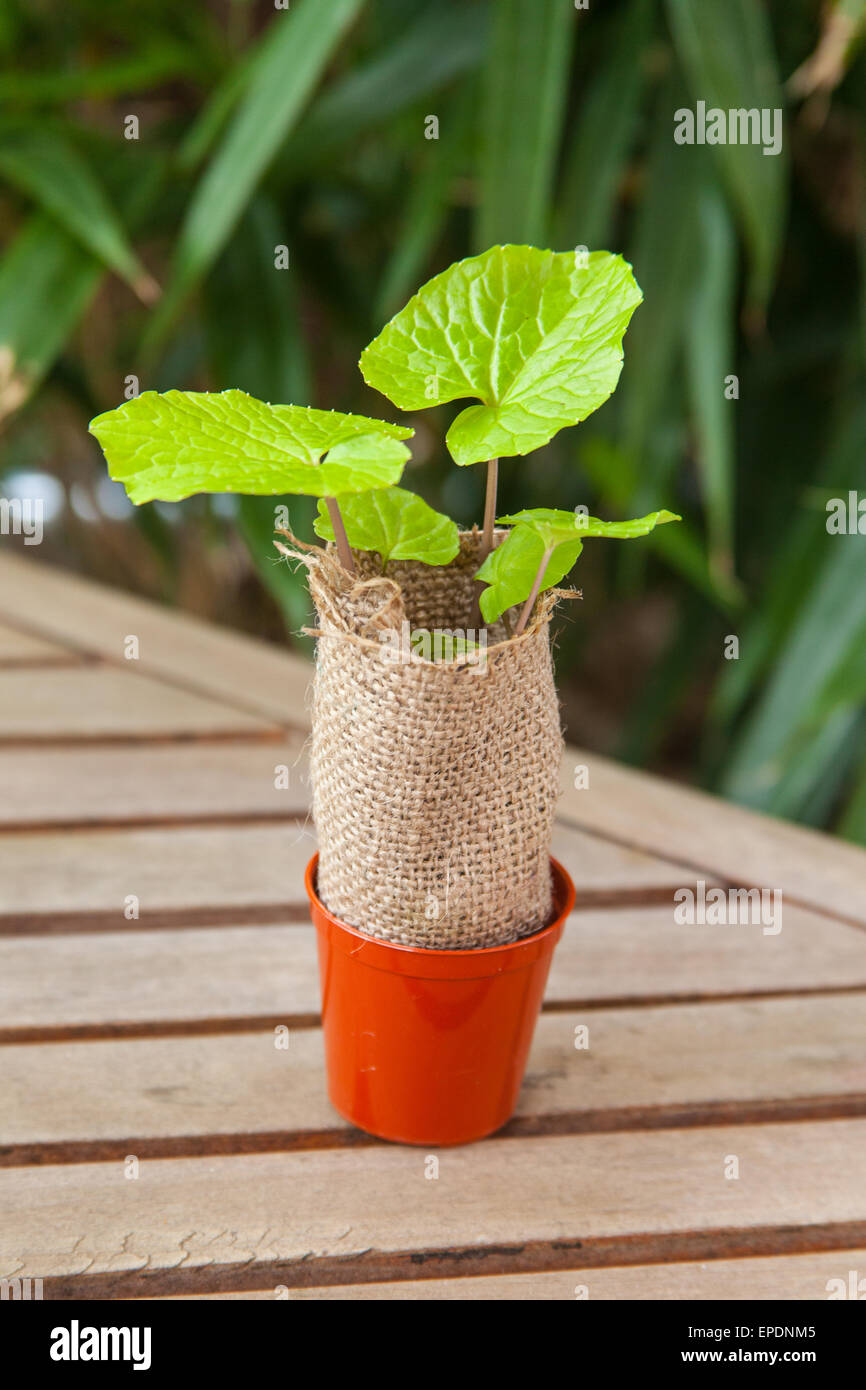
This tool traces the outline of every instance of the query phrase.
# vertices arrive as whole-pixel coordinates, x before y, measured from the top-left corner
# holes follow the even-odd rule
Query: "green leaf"
[[[204,317],[210,377],[217,388],[233,385],[269,399],[307,403],[310,398],[310,371],[296,298],[294,276],[274,271],[274,246],[288,240],[277,206],[261,192],[257,194],[204,288]],[[301,630],[312,625],[313,612],[304,566],[275,561],[273,549],[275,506],[289,506],[289,527],[297,536],[309,537],[317,504],[312,497],[241,496],[235,521],[261,581],[279,605],[294,646],[312,656],[314,641]]]
[[[475,577],[487,585],[480,596],[481,613],[487,623],[495,622],[506,609],[525,602],[530,593],[548,547],[540,531],[533,526],[519,524],[511,530],[505,540],[490,553]],[[545,569],[539,592],[543,592],[558,584],[574,565],[582,550],[582,539],[574,538],[556,546]]]
[[[859,763],[852,792],[837,829],[840,836],[859,844],[866,846],[866,756]]]
[[[393,312],[420,277],[423,268],[450,212],[450,186],[462,160],[466,157],[467,138],[474,112],[472,101],[474,94],[472,86],[465,86],[442,114],[439,140],[429,142],[424,164],[418,169],[413,170],[407,193],[405,210],[396,238],[393,252],[385,271],[376,302],[376,317],[380,319]]]
[[[294,124],[346,28],[360,10],[362,0],[330,0],[326,7],[313,0],[298,0],[288,13],[278,12],[262,40],[239,107],[217,151],[197,187],[183,225],[177,247],[171,281],[159,311],[150,324],[148,344],[159,342],[186,294],[211,265],[226,242],[269,164]]]
[[[404,489],[392,487],[340,497],[340,508],[350,546],[355,549],[379,553],[385,566],[391,560],[416,560],[429,565],[448,565],[456,556],[459,549],[458,527],[449,517],[435,511],[420,497]],[[333,542],[335,537],[325,501],[319,500],[319,516],[313,521],[316,535]]]
[[[799,760],[808,754],[820,723],[826,692],[833,681],[838,689],[838,672],[848,668],[866,639],[866,586],[862,583],[866,558],[866,538],[859,535],[837,535],[829,539],[824,567],[816,576],[803,575],[807,598],[776,662],[770,680],[728,756],[722,786],[725,796],[774,814],[786,778]],[[847,714],[843,706],[839,706],[839,715]]]
[[[475,641],[457,632],[451,632],[441,629],[432,630],[420,628],[411,630],[410,645],[414,653],[428,660],[454,660],[471,655],[480,649]]]
[[[152,302],[159,293],[158,287],[138,259],[128,241],[120,220],[102,186],[83,157],[57,130],[45,131],[23,127],[0,139],[0,175],[34,199],[81,245],[127,282],[144,302]]]
[[[783,539],[773,553],[768,577],[742,634],[739,660],[726,662],[710,707],[710,719],[719,726],[730,727],[760,683],[771,673],[808,602],[814,578],[835,552],[837,538],[828,536],[825,501],[828,496],[847,497],[849,490],[862,491],[866,486],[866,402],[863,397],[862,382],[855,380],[840,411],[824,453],[824,461],[815,481],[821,501],[810,506],[805,498],[784,530]],[[801,582],[798,576],[809,576],[810,583]]]
[[[693,0],[667,0],[667,13],[677,51],[690,80],[693,99],[723,112],[750,110],[782,110],[785,102],[778,76],[767,8],[753,0],[729,0],[726,4],[698,3]],[[783,233],[787,163],[784,147],[774,155],[765,155],[763,144],[750,142],[712,145],[740,218],[751,253],[751,294],[756,304],[765,305],[773,285]]]
[[[724,582],[710,572],[701,539],[686,520],[675,528],[652,532],[649,545],[669,566],[683,576],[691,586],[703,594],[714,604],[727,611],[741,602],[742,596],[730,581]],[[582,444],[577,461],[595,487],[601,499],[616,510],[626,510],[636,488],[636,461],[619,446],[597,435]]]
[[[335,154],[343,156],[364,132],[372,128],[380,132],[388,118],[444,86],[460,74],[479,65],[488,41],[488,15],[486,5],[467,5],[464,0],[436,1],[391,43],[377,47],[373,60],[352,67],[318,95],[292,136],[279,163],[282,172],[295,176],[299,171],[320,170],[323,162]]]
[[[578,111],[573,137],[567,153],[557,219],[557,241],[591,246],[602,244],[608,236],[618,193],[627,170],[627,159],[638,121],[641,97],[649,71],[645,51],[651,34],[652,0],[633,0],[619,18],[607,59],[592,72],[586,99]]]
[[[481,248],[500,241],[535,242],[547,239],[550,195],[564,115],[568,72],[575,21],[574,7],[560,0],[498,0],[483,79],[483,114],[479,160],[480,190],[475,242]]]
[[[410,451],[401,442],[413,431],[381,421],[298,406],[266,404],[236,389],[214,394],[171,390],[163,394],[149,391],[92,421],[89,430],[98,438],[107,457],[112,478],[123,483],[131,500],[136,504],[156,499],[175,502],[198,492],[228,492],[275,495],[284,493],[329,496],[388,486],[398,481]]]
[[[659,510],[641,518],[624,521],[606,522],[577,511],[573,512],[539,507],[496,519],[498,524],[514,526],[524,524],[534,527],[544,539],[546,547],[572,541],[576,535],[582,538],[602,536],[611,538],[630,539],[646,535],[658,525],[681,520],[679,516],[665,510]]]
[[[204,316],[210,380],[217,389],[236,387],[269,400],[287,400],[306,405],[311,398],[310,369],[300,316],[295,275],[274,270],[274,246],[289,242],[286,223],[274,201],[259,192],[255,197],[203,290]]]
[[[177,150],[176,161],[178,169],[188,171],[196,169],[203,160],[225,127],[232,112],[239,102],[255,69],[256,50],[251,50],[241,56],[228,70],[226,74],[210,95],[183,138]]]
[[[733,518],[735,479],[734,418],[736,407],[726,395],[722,385],[735,368],[734,328],[737,306],[737,257],[736,238],[725,201],[717,185],[707,182],[699,198],[700,245],[702,270],[696,284],[686,327],[687,342],[686,353],[687,374],[698,446],[697,455],[707,518],[712,566],[720,576],[729,576],[733,570]]]
[[[622,336],[642,295],[625,260],[603,251],[585,257],[515,246],[494,246],[481,255],[459,262],[427,283],[391,321],[361,356],[360,364],[365,380],[403,410],[416,410],[470,396],[482,402],[463,411],[453,423],[445,440],[456,463],[466,465],[496,457],[525,454],[547,443],[562,427],[578,423],[604,402],[614,390],[622,368]]]
[[[677,369],[689,303],[701,270],[696,251],[698,243],[697,197],[706,177],[705,166],[710,154],[702,148],[674,145],[671,132],[671,113],[683,95],[679,74],[673,73],[660,89],[649,138],[645,191],[638,208],[632,245],[634,265],[639,266],[646,303],[629,336],[629,359],[619,399],[622,443],[634,469],[635,489],[623,505],[642,511],[664,486],[664,474],[678,465],[682,452],[666,427],[667,403],[673,381],[677,407],[682,408],[682,388]]]
[[[56,107],[74,101],[96,102],[115,97],[126,97],[143,90],[151,90],[173,80],[199,78],[204,67],[201,54],[192,42],[182,45],[164,36],[153,43],[144,38],[144,45],[133,54],[112,61],[86,64],[76,60],[75,65],[46,69],[44,64],[38,69],[19,68],[0,73],[0,102],[19,106],[49,104]]]
[[[80,247],[53,219],[39,212],[26,223],[0,260],[0,420],[11,413],[26,400],[51,366],[91,300],[103,272],[101,265]]]
[[[498,518],[498,524],[514,526],[505,540],[486,559],[476,577],[491,586],[482,593],[480,602],[482,614],[488,622],[495,621],[506,608],[525,601],[529,596],[546,553],[549,560],[538,592],[543,592],[557,584],[571,569],[582,551],[584,538],[596,536],[629,539],[645,535],[657,526],[681,518],[670,512],[661,510],[639,519],[619,522],[606,522],[581,513],[552,509],[538,508]]]
[[[295,535],[304,535],[308,525],[306,513],[309,508],[315,508],[315,502],[309,498],[272,498],[243,496],[237,499],[238,507],[233,523],[243,538],[259,579],[279,607],[293,646],[299,649],[309,657],[314,655],[315,640],[302,631],[312,624],[314,612],[305,566],[274,558],[275,509],[282,504],[287,505],[289,527]],[[134,515],[147,517],[152,509],[145,509]]]

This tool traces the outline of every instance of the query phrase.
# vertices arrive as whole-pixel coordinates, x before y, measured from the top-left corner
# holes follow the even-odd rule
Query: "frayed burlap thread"
[[[459,557],[447,568],[394,561],[384,577],[377,556],[356,552],[357,574],[350,578],[330,550],[302,553],[319,619],[311,762],[313,809],[319,844],[318,895],[342,921],[371,936],[412,946],[460,950],[503,944],[543,928],[552,916],[549,858],[562,744],[550,649],[549,622],[557,595],[542,595],[526,633],[511,639],[500,625],[492,629],[484,662],[429,660],[405,649],[395,661],[393,640],[405,622],[413,629],[473,629],[476,625],[478,533],[463,533]]]

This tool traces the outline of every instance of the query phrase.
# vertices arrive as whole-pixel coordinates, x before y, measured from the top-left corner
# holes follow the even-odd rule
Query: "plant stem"
[[[481,556],[481,562],[493,551],[494,529],[498,479],[498,458],[492,458],[487,464],[485,505],[483,527],[483,552]]]
[[[334,533],[339,559],[345,570],[351,575],[355,573],[354,561],[337,499],[326,496],[325,500]]]
[[[515,629],[514,636],[520,636],[528,623],[534,605],[538,595],[543,578],[554,548],[551,546],[546,549],[534,580],[532,589],[523,607]]]

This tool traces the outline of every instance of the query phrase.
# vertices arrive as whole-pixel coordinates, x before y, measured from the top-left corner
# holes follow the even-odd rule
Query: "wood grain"
[[[71,649],[57,643],[48,641],[16,628],[0,623],[0,669],[12,666],[32,666],[77,664],[82,658]]]
[[[318,1012],[319,1000],[314,931],[310,925],[138,930],[56,936],[0,938],[0,1037],[13,1028],[62,1029],[72,1026],[189,1022],[284,1019]],[[670,911],[654,909],[574,913],[555,952],[545,1007],[624,1005],[646,1001],[834,989],[866,989],[866,939],[861,931],[798,909],[789,909],[780,936],[764,937],[747,928],[676,928]]]
[[[788,898],[866,926],[866,851],[837,838],[766,816],[706,794],[627,769],[593,753],[568,748],[562,764],[562,794],[558,813],[571,823],[652,853],[674,856],[694,866],[700,866],[735,884],[781,889]],[[574,769],[578,764],[588,767],[589,788],[574,789]]]
[[[276,733],[274,724],[226,706],[213,699],[163,683],[135,670],[132,662],[128,670],[94,666],[56,669],[0,671],[0,742],[27,740],[78,741],[83,740],[203,737]]]
[[[535,1140],[500,1139],[440,1153],[438,1179],[425,1180],[426,1152],[390,1146],[352,1150],[142,1162],[137,1179],[125,1179],[120,1163],[0,1170],[0,1275],[57,1276],[127,1271],[175,1270],[228,1265],[250,1275],[256,1264],[278,1263],[284,1275],[301,1265],[304,1283],[315,1283],[315,1261],[338,1258],[346,1264],[346,1282],[354,1282],[348,1266],[365,1253],[425,1252],[413,1268],[438,1276],[452,1274],[448,1252],[468,1249],[517,1251],[534,1241],[571,1244],[570,1259],[583,1268],[593,1241],[637,1233],[662,1240],[681,1233],[761,1230],[762,1253],[772,1254],[773,1231],[800,1227],[820,1250],[821,1227],[852,1227],[866,1216],[866,1119],[830,1122],[546,1138],[542,1155]],[[732,1157],[739,1163],[739,1178],[725,1179]]]
[[[779,1110],[783,1101],[857,1096],[866,1104],[866,1035],[863,1027],[865,994],[637,1009],[565,1011],[541,1015],[517,1111],[518,1117],[570,1117],[572,1126],[600,1129],[608,1125],[637,1128],[654,1123],[681,1122],[686,1106],[696,1110],[695,1119],[760,1101]],[[273,1030],[234,1035],[6,1047],[0,1071],[0,1161],[41,1161],[38,1145],[59,1145],[55,1161],[68,1160],[73,1140],[88,1154],[87,1141],[132,1142],[220,1136],[268,1136],[268,1143],[300,1144],[306,1134],[338,1137],[348,1127],[327,1102],[322,1039],[319,1029],[292,1030],[285,1049],[276,1047]],[[574,1048],[577,1028],[588,1028],[588,1049]],[[122,1157],[127,1149],[104,1147],[98,1153]],[[11,1146],[32,1148],[33,1154],[4,1153]],[[170,1146],[155,1144],[149,1153],[171,1152]]]
[[[35,634],[114,661],[122,661],[124,638],[131,633],[139,637],[141,670],[269,720],[309,724],[306,708],[313,667],[292,653],[227,629],[218,628],[126,593],[106,589],[80,577],[18,556],[4,555],[0,557],[0,619],[5,614]]]
[[[404,1280],[400,1282],[289,1288],[282,1286],[247,1292],[180,1296],[227,1301],[273,1301],[286,1298],[292,1301],[573,1301],[651,1300],[704,1301],[827,1300],[828,1281],[842,1278],[847,1284],[851,1269],[866,1278],[866,1248],[818,1254],[674,1263],[603,1268],[578,1268],[531,1274],[504,1274],[493,1277],[471,1276],[465,1278]]]
[[[297,824],[254,823],[224,826],[83,830],[75,834],[34,831],[0,839],[0,931],[38,925],[42,916],[48,929],[58,917],[79,931],[91,925],[88,915],[107,915],[102,927],[121,922],[126,895],[137,894],[141,905],[140,925],[146,924],[148,914],[195,912],[198,920],[234,909],[262,909],[281,921],[285,903],[306,904],[302,875],[315,846],[311,823],[302,820]],[[581,906],[626,895],[653,900],[660,894],[671,901],[675,884],[693,880],[680,866],[565,828],[557,828],[552,848],[578,882]],[[264,784],[260,794],[272,800],[274,749],[271,745],[250,768],[260,767]]]
[[[148,914],[197,908],[232,909],[267,904],[278,921],[283,904],[304,899],[303,872],[315,846],[311,829],[307,825],[262,823],[233,826],[97,830],[78,833],[33,832],[0,839],[0,916],[15,917],[34,915],[102,913],[116,915],[117,925],[124,926],[124,902],[129,894],[137,895],[140,905],[139,924],[146,924]]]
[[[288,816],[307,810],[309,795],[303,733],[279,743],[221,743],[197,742],[165,746],[82,747],[16,750],[0,748],[0,788],[15,792],[0,797],[0,827],[83,827],[112,824],[142,825],[214,818]],[[287,786],[276,787],[276,767],[285,767]]]

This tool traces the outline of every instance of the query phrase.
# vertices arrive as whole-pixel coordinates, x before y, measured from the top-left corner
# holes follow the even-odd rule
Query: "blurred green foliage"
[[[126,517],[101,485],[103,462],[84,432],[88,418],[120,401],[130,376],[146,387],[244,388],[264,398],[389,415],[355,369],[359,352],[422,279],[495,240],[624,251],[646,295],[629,333],[620,390],[598,413],[529,459],[502,463],[500,508],[582,505],[611,519],[670,506],[686,518],[628,553],[587,549],[577,573],[585,603],[565,617],[557,654],[570,737],[686,777],[753,806],[828,827],[866,844],[866,535],[828,533],[826,503],[833,497],[866,498],[866,350],[863,8],[856,0],[615,0],[582,8],[563,0],[295,0],[283,8],[257,0],[201,3],[5,0],[0,3],[0,405],[6,486],[25,470],[48,469],[78,503],[60,524],[62,558],[171,600],[226,614],[219,596],[229,577],[243,592],[228,616],[261,631],[279,610],[295,642],[309,612],[302,578],[270,558],[273,507],[269,499],[185,503],[180,523],[157,504]],[[441,444],[454,407],[423,414],[405,484],[468,524],[480,517],[483,478],[449,465]],[[677,145],[675,110],[708,107],[784,110],[783,151],[768,157],[759,145]],[[292,526],[311,540],[313,503],[291,500]],[[243,535],[260,584],[238,551]]]

